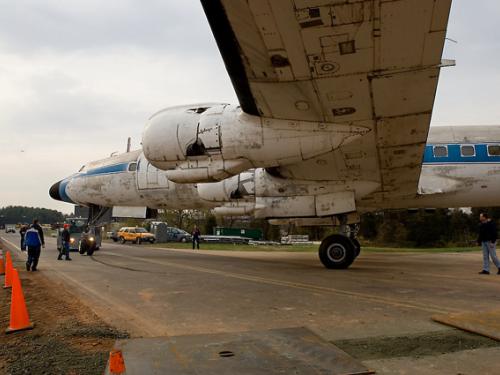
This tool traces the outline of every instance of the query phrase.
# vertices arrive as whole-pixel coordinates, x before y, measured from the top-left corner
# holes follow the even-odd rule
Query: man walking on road
[[[37,271],[37,267],[41,251],[41,247],[45,247],[43,233],[41,226],[38,224],[38,220],[35,219],[32,226],[26,231],[25,238],[25,243],[28,249],[28,258],[26,263],[26,267],[27,271]]]
[[[25,235],[28,228],[26,224],[25,226],[24,223],[21,227],[19,232],[21,237],[20,243],[21,251],[26,251],[25,239]]]
[[[62,256],[65,255],[65,260],[71,261],[72,259],[70,258],[69,251],[70,239],[69,224],[64,224],[64,228],[61,234],[61,247],[57,260],[62,260]]]
[[[496,252],[497,230],[495,222],[489,218],[488,214],[484,213],[480,213],[480,220],[479,233],[478,244],[482,247],[483,257],[483,270],[479,274],[485,275],[490,274],[489,269],[490,266],[489,261],[490,256],[493,262],[498,269],[497,275],[498,273],[500,276],[500,262],[498,259]]]
[[[199,250],[200,246],[199,248],[200,237],[201,233],[197,226],[194,226],[194,228],[192,234],[192,245],[193,251],[195,248],[195,243],[198,250]]]

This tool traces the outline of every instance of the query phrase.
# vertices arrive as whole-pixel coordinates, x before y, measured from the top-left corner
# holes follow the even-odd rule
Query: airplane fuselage
[[[52,186],[50,194],[53,198],[72,203],[83,205],[94,205],[106,207],[121,206],[132,206],[156,208],[182,209],[211,208],[215,205],[202,199],[201,200],[197,192],[196,185],[190,184],[176,184],[168,180],[165,171],[159,170],[150,164],[145,158],[141,150],[137,150],[86,164],[79,172],[60,181]]]
[[[323,193],[338,194],[348,185],[353,186],[357,212],[363,212],[384,209],[431,207],[438,208],[477,206],[500,206],[500,126],[463,126],[458,127],[437,127],[431,128],[423,159],[418,193],[409,197],[381,197],[375,182],[335,180],[311,181],[276,178],[260,167],[245,174],[248,188],[243,196],[235,197],[230,194],[237,189],[243,174],[217,183],[187,184],[176,184],[167,178],[168,172],[156,168],[147,160],[142,151],[138,150],[89,163],[78,172],[54,185],[51,190],[51,196],[56,199],[79,204],[109,207],[118,206],[144,206],[152,208],[180,209],[226,207],[222,212],[229,215],[254,214],[257,218],[318,217],[315,202],[319,190]]]

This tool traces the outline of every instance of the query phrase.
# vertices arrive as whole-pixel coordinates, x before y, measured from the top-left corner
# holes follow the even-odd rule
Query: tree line
[[[459,246],[469,246],[475,243],[477,236],[479,212],[486,212],[500,224],[500,208],[487,209],[483,208],[473,208],[469,210],[447,209],[425,210],[393,210],[362,214],[359,235],[362,242],[383,246],[405,246],[428,247]],[[286,227],[272,226],[265,220],[248,218],[216,217],[208,210],[166,210],[160,213],[158,220],[166,221],[170,225],[183,229],[190,232],[196,224],[204,234],[212,234],[215,227],[220,226],[226,227],[259,228],[263,230],[265,239],[279,241],[282,234],[307,234],[311,240],[320,240],[338,229],[329,227]],[[0,228],[7,224],[30,223],[36,218],[43,224],[54,224],[64,221],[65,215],[58,211],[44,208],[17,206],[0,207]],[[133,220],[133,225],[141,225],[141,220]]]
[[[52,224],[64,221],[64,214],[56,210],[36,207],[16,206],[9,206],[0,208],[0,226],[4,226],[6,224],[18,224],[31,223],[33,219],[37,219],[44,224]]]
[[[399,247],[431,247],[464,246],[474,245],[477,237],[479,212],[486,212],[500,224],[500,208],[489,209],[481,208],[473,208],[469,210],[449,209],[393,210],[361,214],[361,222],[358,234],[362,242],[378,246]],[[160,214],[161,219],[172,225],[190,232],[194,225],[198,226],[204,234],[212,234],[215,226],[250,228],[259,228],[263,230],[265,239],[279,241],[283,234],[307,234],[311,240],[319,241],[328,235],[338,231],[338,228],[326,227],[300,227],[288,226],[282,227],[270,225],[266,220],[259,220],[248,218],[217,218],[208,211],[176,210],[167,210]]]

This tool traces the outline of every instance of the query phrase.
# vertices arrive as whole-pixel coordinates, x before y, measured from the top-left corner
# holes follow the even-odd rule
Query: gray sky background
[[[136,0],[31,0],[0,0],[0,162],[2,166],[0,177],[0,207],[8,205],[40,206],[70,212],[72,205],[53,201],[47,194],[52,183],[75,172],[86,162],[108,156],[112,151],[124,151],[127,137],[133,137],[133,147],[138,148],[144,123],[151,114],[166,106],[209,101],[238,103],[199,1],[195,0],[150,0],[143,2]],[[457,40],[458,44],[447,42],[444,58],[457,59],[457,67],[443,69],[433,117],[433,125],[484,124],[500,124],[500,107],[497,93],[500,87],[500,38],[497,24],[500,8],[498,0],[465,1],[454,0],[447,37]]]

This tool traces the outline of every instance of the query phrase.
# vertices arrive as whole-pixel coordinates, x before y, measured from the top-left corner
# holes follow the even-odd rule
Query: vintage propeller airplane
[[[201,0],[203,6],[239,100],[239,106],[222,103],[209,103],[168,108],[152,115],[143,132],[142,149],[88,164],[81,171],[53,185],[49,194],[55,199],[87,205],[109,207],[123,205],[156,208],[214,208],[221,215],[252,215],[270,220],[272,224],[321,225],[340,226],[340,233],[324,238],[319,249],[319,258],[327,268],[348,268],[359,254],[360,246],[356,236],[360,212],[395,208],[489,206],[500,205],[500,126],[430,127],[440,68],[454,64],[442,59],[451,0],[363,0],[347,2],[343,0]]]

